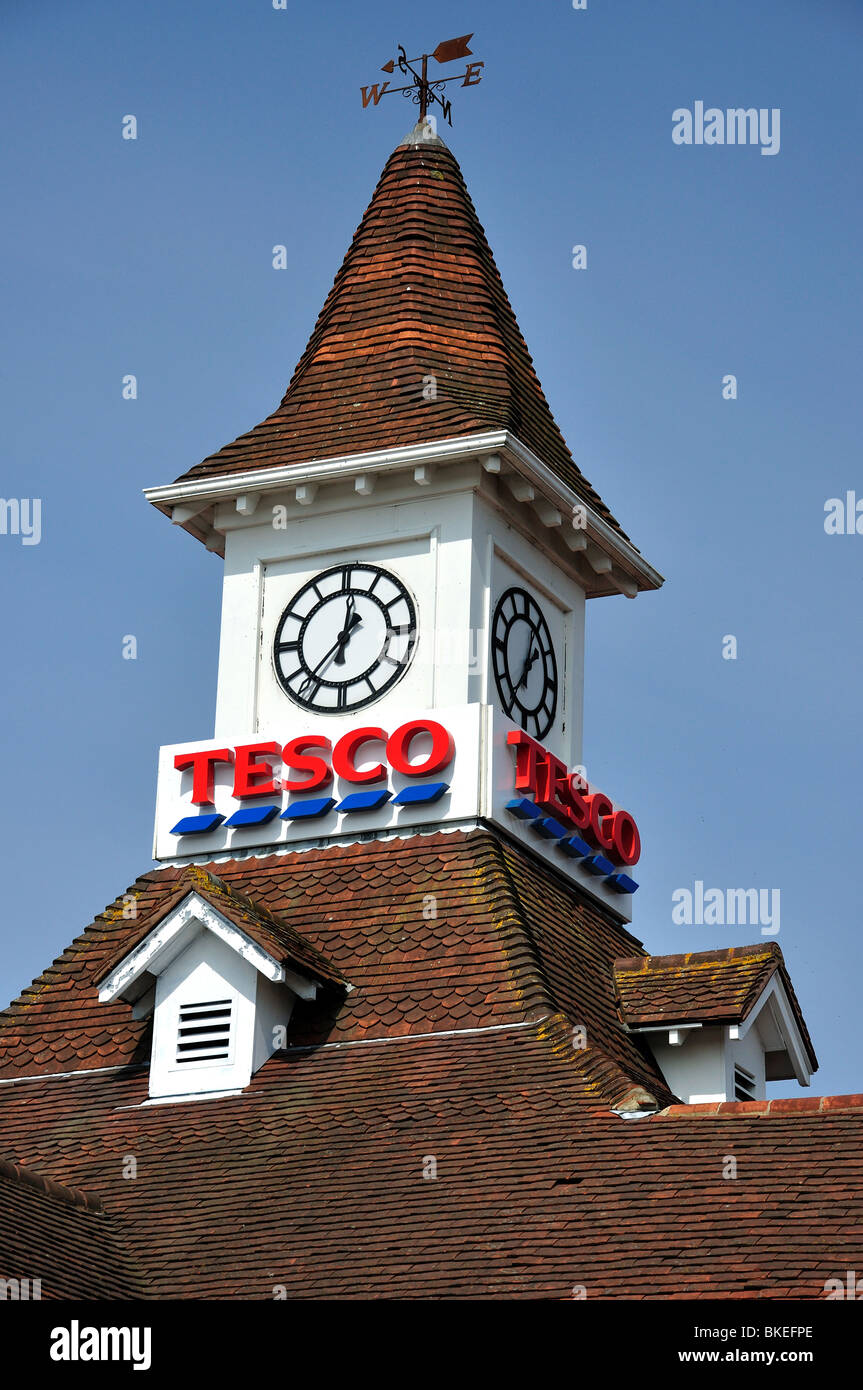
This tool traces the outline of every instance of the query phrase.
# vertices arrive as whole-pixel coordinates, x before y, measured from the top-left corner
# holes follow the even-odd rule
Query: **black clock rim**
[[[318,573],[295,592],[283,610],[277,623],[271,648],[273,671],[278,685],[288,698],[299,707],[320,715],[342,716],[365,708],[381,699],[401,681],[411,664],[418,641],[417,605],[404,581],[382,566],[364,561],[351,561],[333,565]],[[279,670],[278,652],[284,624],[292,607],[303,594],[331,575],[344,573],[345,569],[365,571],[380,575],[392,582],[406,602],[409,613],[409,628],[406,654],[403,660],[395,667],[392,675],[381,687],[363,698],[335,708],[323,707],[291,690]],[[301,632],[305,630],[308,620],[328,601],[338,598],[338,592],[321,598],[301,622]],[[345,682],[320,682],[331,689],[338,689],[368,678],[368,672]],[[302,668],[308,675],[312,674],[298,650],[298,658]],[[375,596],[367,591],[361,591],[380,607],[384,607]],[[369,672],[377,667],[369,667]]]
[[[559,687],[559,672],[551,633],[544,615],[535,598],[526,590],[518,586],[509,586],[498,598],[492,618],[491,631],[493,672],[498,695],[505,714],[527,732],[527,720],[533,720],[538,726],[533,736],[539,739],[544,738],[553,725],[557,714]],[[547,712],[545,695],[541,704],[533,710],[528,710],[514,694],[514,687],[505,653],[503,659],[506,679],[513,691],[513,698],[508,711],[494,650],[494,642],[503,604],[511,595],[519,595],[526,600],[528,614],[531,608],[538,614],[538,623],[525,614],[516,613],[506,625],[507,632],[517,619],[523,621],[539,636],[539,625],[544,629],[548,644],[548,652],[542,651],[544,666],[547,673],[549,657],[551,668],[551,679],[546,678],[546,687],[551,691],[551,703],[543,723],[536,717],[539,711]],[[513,718],[516,708],[520,714],[521,718]]]

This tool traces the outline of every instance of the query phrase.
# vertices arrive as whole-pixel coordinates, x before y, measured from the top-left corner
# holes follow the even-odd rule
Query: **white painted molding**
[[[260,500],[260,494],[250,493],[239,495],[236,500],[236,510],[238,514],[246,517],[251,516],[255,512]]]
[[[291,970],[285,969],[283,982],[303,1000],[314,1000],[318,992],[317,984]]]
[[[544,525],[550,528],[561,526],[563,518],[559,510],[555,507],[541,499],[537,499],[534,505],[535,511]]]
[[[314,502],[318,489],[318,484],[310,482],[306,482],[297,486],[295,490],[295,497],[298,504],[302,506],[309,506]]]
[[[588,539],[585,530],[572,528],[570,529],[565,529],[562,534],[564,540],[569,549],[575,552],[581,552],[587,549],[588,543]]]
[[[622,575],[616,570],[611,570],[608,574],[609,581],[627,598],[635,598],[638,592],[638,587],[635,581],[628,578]]]
[[[430,464],[423,464],[415,467],[413,473],[415,483],[421,486],[427,486],[431,483],[434,472],[434,465]]]
[[[455,437],[427,443],[373,451],[275,468],[247,470],[241,473],[221,475],[205,479],[162,485],[144,489],[146,500],[158,505],[178,504],[204,498],[209,502],[225,499],[246,492],[272,492],[306,483],[327,484],[341,481],[358,473],[398,471],[426,463],[454,463],[502,449],[510,437],[505,430]]]
[[[624,573],[641,581],[645,587],[658,588],[664,579],[630,543],[516,437],[506,430],[448,438],[428,443],[374,451],[270,469],[255,469],[203,479],[146,488],[143,495],[153,504],[166,507],[199,504],[201,510],[212,503],[254,493],[273,493],[284,487],[300,489],[348,480],[360,473],[392,472],[434,463],[445,464],[479,458],[486,472],[503,473],[503,460],[565,516],[571,516],[576,505],[583,509],[588,525],[573,536],[589,534],[591,540],[615,560]],[[571,542],[568,527],[562,532],[570,549],[577,550],[585,547]]]
[[[374,491],[377,479],[375,475],[371,474],[359,474],[354,481],[354,488],[357,494],[364,496],[370,496]]]
[[[744,1038],[766,1006],[772,1007],[774,1021],[786,1042],[789,1056],[798,1084],[808,1086],[811,1080],[812,1070],[801,1032],[794,1016],[789,999],[778,972],[774,972],[765,990],[743,1022],[738,1025],[738,1038]]]
[[[513,495],[518,501],[527,502],[533,502],[536,495],[533,485],[521,476],[516,474],[506,476],[506,481]]]
[[[586,557],[590,566],[596,574],[610,574],[612,567],[612,557],[600,550],[595,544],[589,544],[586,551]]]
[[[191,891],[115,968],[103,982],[99,991],[99,1002],[111,1002],[125,993],[136,980],[146,972],[157,976],[184,947],[187,938],[191,939],[201,929],[210,931],[267,978],[276,983],[284,983],[286,972],[278,962],[217,911],[197,893]]]
[[[181,526],[193,519],[207,509],[209,502],[205,501],[201,501],[195,503],[178,505],[173,508],[171,514],[171,520],[172,524]]]

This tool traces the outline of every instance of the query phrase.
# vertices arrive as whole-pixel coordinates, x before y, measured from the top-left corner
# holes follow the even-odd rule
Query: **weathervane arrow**
[[[460,58],[470,56],[472,52],[468,45],[473,35],[472,33],[440,43],[430,56],[436,59],[441,64]]]

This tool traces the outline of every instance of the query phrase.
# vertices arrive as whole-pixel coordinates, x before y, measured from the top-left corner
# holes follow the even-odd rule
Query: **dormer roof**
[[[619,1013],[624,1024],[634,1032],[690,1024],[746,1025],[760,1012],[771,992],[778,997],[777,1027],[788,1049],[805,1051],[809,1071],[817,1070],[818,1061],[778,943],[771,942],[699,952],[662,956],[636,956],[617,960],[614,965],[614,982]]]
[[[151,979],[176,954],[190,925],[212,930],[272,980],[300,982],[300,993],[307,994],[301,983],[351,989],[341,972],[287,923],[266,908],[228,886],[223,880],[198,865],[184,867],[174,891],[142,922],[132,942],[127,942],[104,966],[96,978],[100,1000],[106,1003],[121,997],[131,1002],[142,992],[141,979]]]

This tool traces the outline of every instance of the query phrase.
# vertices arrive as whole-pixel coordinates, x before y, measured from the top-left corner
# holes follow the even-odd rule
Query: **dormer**
[[[337,970],[290,927],[263,908],[231,890],[215,876],[195,866],[183,870],[177,890],[131,949],[126,948],[99,977],[99,1001],[106,1004],[121,998],[132,1006],[133,1018],[153,1017],[149,1094],[151,1100],[185,1099],[242,1090],[271,1054],[283,1047],[296,999],[313,1000],[323,991],[351,989]]]
[[[632,957],[615,961],[614,978],[619,1014],[628,1031],[643,1037],[672,1091],[684,1103],[765,1100],[767,1082],[793,1079],[807,1087],[818,1062],[778,944],[769,943],[681,955]]]

